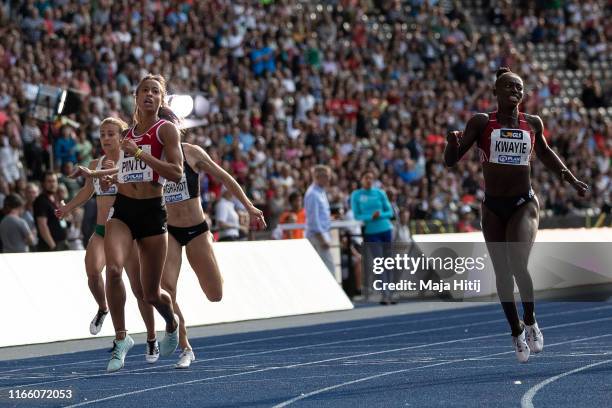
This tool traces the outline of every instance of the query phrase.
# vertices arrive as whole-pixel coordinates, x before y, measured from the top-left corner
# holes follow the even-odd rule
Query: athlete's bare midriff
[[[166,205],[168,217],[168,224],[177,227],[189,227],[200,224],[206,220],[198,197],[194,198],[176,203]]]
[[[115,200],[115,196],[97,196],[96,199],[97,212],[96,223],[99,225],[105,225],[106,221],[107,221],[110,209],[113,205]]]
[[[163,186],[155,182],[138,182],[134,183],[117,183],[119,193],[130,198],[137,199],[146,199],[160,197],[162,196],[162,192]]]
[[[510,165],[485,162],[482,163],[485,182],[485,190],[486,194],[496,197],[510,197],[522,195],[527,193],[531,190],[530,173],[530,166],[510,166]]]

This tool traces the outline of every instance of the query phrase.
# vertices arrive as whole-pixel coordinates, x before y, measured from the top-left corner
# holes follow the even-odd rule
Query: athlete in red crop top
[[[125,290],[122,280],[122,270],[131,250],[133,240],[137,241],[139,253],[141,282],[145,301],[154,306],[166,321],[166,334],[159,344],[161,356],[167,356],[175,351],[179,340],[178,318],[174,313],[172,300],[166,291],[161,289],[161,279],[167,251],[167,215],[162,195],[164,179],[179,182],[184,171],[179,132],[175,125],[179,120],[165,104],[166,90],[164,77],[157,75],[148,75],[139,82],[136,91],[136,110],[134,116],[135,126],[126,134],[121,143],[122,152],[116,169],[91,172],[94,178],[115,173],[118,188],[118,192],[106,225],[105,244],[108,304],[116,333],[112,356],[107,368],[110,373],[123,368],[125,356],[135,342],[126,332],[124,311],[125,303]]]
[[[447,166],[453,167],[476,142],[478,147],[485,181],[485,198],[481,207],[481,225],[495,271],[497,290],[505,314],[511,328],[516,356],[520,362],[527,362],[531,351],[540,352],[543,347],[543,337],[535,319],[533,285],[527,267],[530,252],[537,232],[539,219],[539,205],[531,187],[530,176],[530,163],[533,151],[548,169],[575,188],[580,196],[584,196],[589,187],[573,175],[548,145],[543,135],[543,124],[540,117],[519,112],[518,108],[523,96],[523,80],[508,68],[499,68],[493,94],[497,97],[498,111],[491,113],[477,113],[469,121],[464,132],[449,132],[444,157]],[[514,276],[522,299],[524,314],[524,324],[520,321],[513,296],[514,288]],[[491,244],[511,241],[512,245]]]

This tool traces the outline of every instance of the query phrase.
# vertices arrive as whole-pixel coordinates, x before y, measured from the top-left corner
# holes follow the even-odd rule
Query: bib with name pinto
[[[478,140],[478,147],[481,162],[487,162],[499,164],[525,166],[529,165],[534,146],[535,138],[533,131],[527,122],[523,113],[519,113],[519,129],[502,127],[497,120],[497,112],[489,113],[489,121],[485,130]]]
[[[116,196],[118,189],[115,184],[112,184],[107,191],[102,190],[100,183],[100,179],[97,178],[93,178],[93,183],[95,194],[98,196]],[[103,161],[107,158],[104,154],[103,156],[99,158],[96,166],[96,170],[102,170]]]
[[[155,182],[163,185],[166,180],[162,177],[143,161],[127,154],[122,150],[120,154],[118,179],[119,183],[148,182]],[[144,152],[149,154],[158,159],[163,159],[163,150],[164,146],[159,136],[159,129],[166,121],[161,119],[142,134],[136,135],[133,127],[129,130],[125,137],[133,140]]]

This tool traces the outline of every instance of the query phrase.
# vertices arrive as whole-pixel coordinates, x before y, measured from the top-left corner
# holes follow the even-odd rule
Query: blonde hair
[[[128,129],[128,125],[126,122],[119,118],[113,117],[107,117],[101,122],[100,127],[100,128],[104,125],[105,125],[109,124],[117,126],[119,129],[119,133],[122,133]]]
[[[331,168],[326,165],[318,164],[314,166],[313,166],[311,170],[314,177],[321,174],[324,173],[331,176]]]

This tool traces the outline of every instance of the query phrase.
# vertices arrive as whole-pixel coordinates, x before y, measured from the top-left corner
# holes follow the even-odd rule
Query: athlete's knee
[[[519,279],[531,277],[528,270],[527,265],[517,263],[511,266],[512,275],[513,274],[515,278]]]
[[[158,305],[161,301],[161,296],[160,292],[150,292],[144,291],[143,296],[144,301],[149,304],[154,305]]]
[[[111,263],[106,265],[106,273],[107,279],[112,280],[121,280],[122,278],[122,272],[123,268],[120,265]]]
[[[88,280],[95,280],[99,279],[102,271],[94,266],[92,265],[88,265],[86,262],[86,268],[85,266],[86,273]]]
[[[222,289],[217,289],[219,290],[209,291],[210,292],[206,293],[207,299],[211,302],[220,302],[222,299]]]

